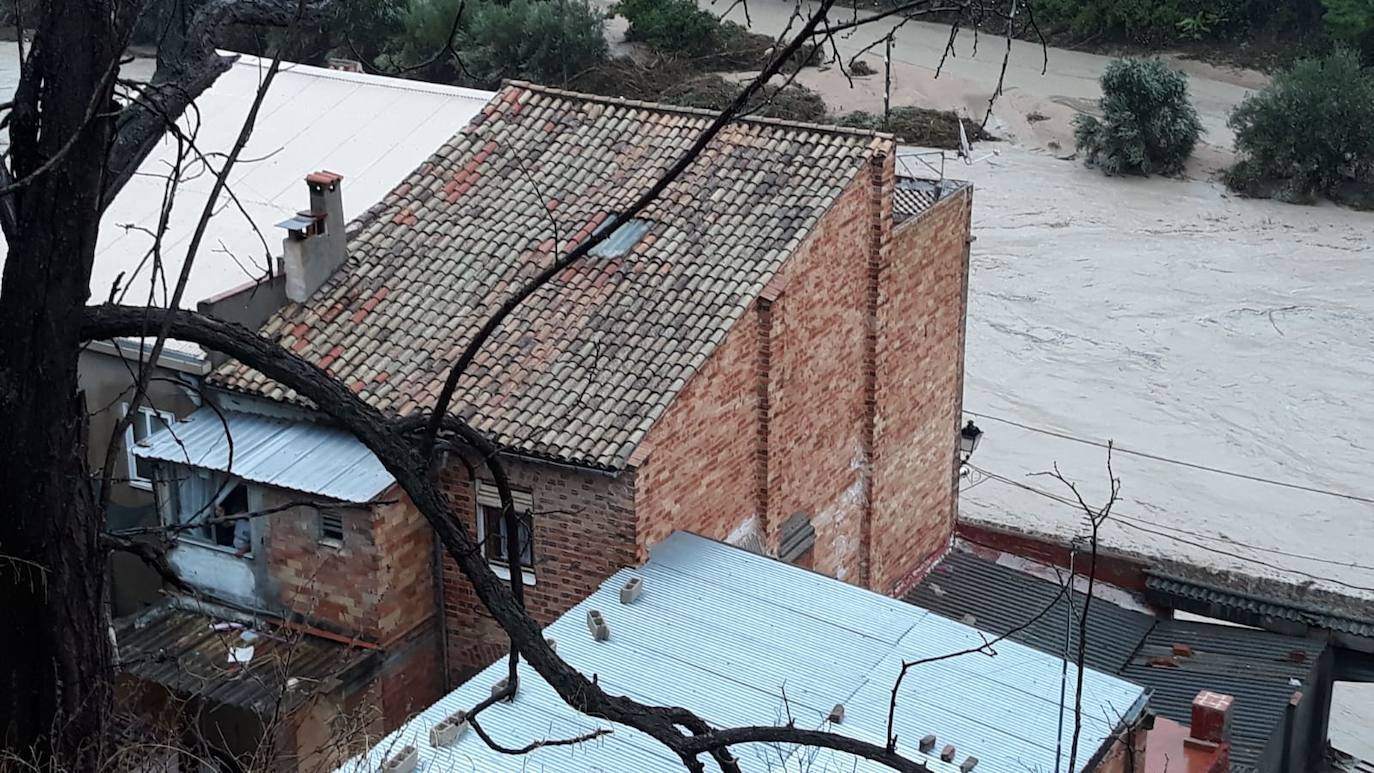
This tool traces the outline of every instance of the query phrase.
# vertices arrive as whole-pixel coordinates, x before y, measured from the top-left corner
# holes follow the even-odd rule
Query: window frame
[[[138,417],[125,428],[124,439],[128,486],[145,491],[152,491],[154,487],[154,478],[141,478],[138,473],[137,460],[134,450],[137,444],[134,423],[140,421],[149,421],[149,425],[145,427],[146,437],[151,435],[155,430],[150,422],[160,419],[168,428],[178,420],[175,414],[144,404],[138,407]],[[121,402],[121,420],[129,415],[129,406],[128,402]]]
[[[507,580],[511,579],[510,565],[505,559],[491,555],[488,549],[487,509],[494,508],[499,512],[501,507],[499,492],[494,483],[478,479],[474,485],[478,542],[481,547],[483,558],[497,576]],[[530,515],[530,525],[528,531],[528,553],[530,560],[527,564],[522,558],[521,567],[522,582],[526,585],[536,585],[533,515]],[[528,515],[534,511],[531,492],[512,488],[512,498],[515,506]]]
[[[165,525],[180,526],[186,523],[182,515],[182,506],[180,493],[177,489],[176,475],[180,472],[190,475],[224,475],[217,472],[174,462],[159,462],[156,494],[159,516]],[[175,535],[176,541],[200,548],[226,553],[242,560],[250,561],[254,559],[257,530],[251,517],[243,520],[249,526],[249,551],[240,557],[232,545],[221,545],[215,538],[204,533],[207,528],[213,528],[215,524],[204,524],[204,520],[214,516],[209,513],[191,528],[179,529]],[[259,489],[247,480],[227,475],[226,480],[213,506],[217,506],[230,497],[236,489],[243,489],[246,512],[253,512],[260,509]]]

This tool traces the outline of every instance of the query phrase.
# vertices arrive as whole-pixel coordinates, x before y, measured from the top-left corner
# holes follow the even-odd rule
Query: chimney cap
[[[305,181],[309,184],[315,185],[330,186],[335,185],[343,179],[343,176],[337,173],[325,170],[321,170],[312,173],[306,176]]]
[[[279,227],[292,231],[303,231],[308,230],[316,224],[317,220],[312,214],[302,212],[276,224]]]

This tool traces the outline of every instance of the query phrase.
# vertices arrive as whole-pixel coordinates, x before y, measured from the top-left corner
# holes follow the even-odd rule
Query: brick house
[[[527,604],[540,622],[551,622],[676,529],[731,542],[882,593],[901,594],[949,547],[955,514],[957,432],[961,403],[971,188],[897,176],[894,139],[874,132],[750,118],[730,125],[657,201],[521,306],[490,341],[460,386],[454,409],[499,443],[530,528],[521,528]],[[428,411],[457,352],[493,307],[541,266],[624,208],[676,160],[712,118],[708,112],[577,94],[515,82],[339,239],[326,216],[344,181],[332,174],[311,175],[312,192],[322,196],[285,242],[288,302],[261,331],[325,368],[382,411],[401,417]],[[453,563],[440,555],[423,520],[394,489],[353,492],[340,520],[322,511],[254,519],[253,541],[271,559],[256,586],[269,600],[391,648],[403,641],[414,665],[397,666],[387,725],[405,709],[427,706],[444,686],[492,661],[506,648],[501,630],[485,615]],[[298,473],[347,482],[339,461],[315,451],[322,428],[294,393],[231,363],[211,377],[219,410],[241,424],[269,420],[298,438],[273,445],[274,457],[297,460]],[[477,459],[455,448],[439,470],[455,511],[467,518],[494,569],[509,575],[495,494]],[[185,467],[183,443],[140,452]],[[314,595],[289,592],[296,575],[310,568]],[[259,485],[293,492],[292,472]]]

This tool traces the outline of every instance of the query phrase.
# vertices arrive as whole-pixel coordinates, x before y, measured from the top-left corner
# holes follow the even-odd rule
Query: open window
[[[179,533],[183,538],[229,550],[241,556],[251,555],[251,519],[233,517],[251,512],[248,484],[218,472],[180,465],[162,464],[156,467],[160,504],[165,522],[187,527]]]
[[[125,430],[124,444],[129,485],[151,491],[154,481],[153,464],[152,460],[139,458],[134,453],[135,447],[146,442],[155,433],[170,426],[175,420],[175,415],[144,405],[139,407],[133,419]],[[121,414],[126,417],[129,412],[129,403],[121,403]]]
[[[478,521],[479,539],[483,547],[484,556],[501,577],[509,578],[510,566],[507,535],[507,522],[503,515],[499,492],[494,484],[478,480],[477,487]],[[518,544],[520,548],[519,561],[524,581],[528,584],[533,584],[534,572],[534,555],[531,528],[533,524],[532,508],[532,497],[528,491],[511,490],[518,517]]]

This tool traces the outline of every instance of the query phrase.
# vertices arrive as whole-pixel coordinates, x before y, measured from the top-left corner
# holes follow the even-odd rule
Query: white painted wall
[[[169,553],[169,561],[180,576],[189,583],[226,600],[252,607],[259,606],[251,557],[236,557],[232,551],[181,539]]]

